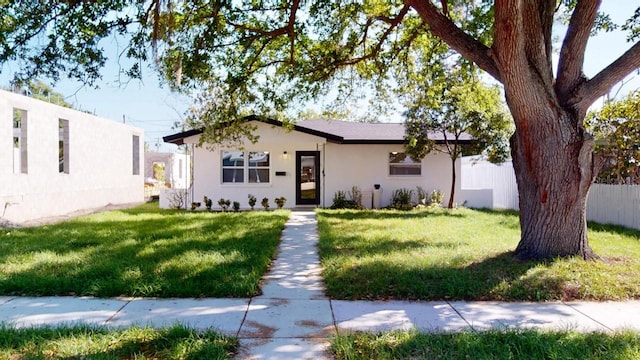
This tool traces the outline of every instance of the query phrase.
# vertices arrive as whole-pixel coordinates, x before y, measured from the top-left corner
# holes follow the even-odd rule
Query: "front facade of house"
[[[75,211],[102,207],[109,204],[139,203],[144,201],[143,176],[142,172],[144,133],[142,129],[6,91],[0,90],[0,222],[20,223],[40,218],[61,216]]]
[[[258,198],[256,207],[260,208],[261,198],[268,197],[271,209],[276,207],[274,198],[283,197],[287,199],[285,207],[331,207],[335,193],[341,191],[349,192],[354,185],[363,192],[363,205],[368,208],[389,206],[393,190],[404,188],[415,190],[418,185],[427,191],[442,190],[447,199],[451,184],[451,161],[448,155],[434,152],[417,164],[404,154],[403,139],[405,127],[401,124],[369,124],[320,120],[300,121],[291,131],[285,130],[277,121],[262,121],[250,118],[251,123],[257,126],[258,142],[254,144],[248,142],[243,145],[244,149],[224,144],[197,146],[200,132],[194,130],[165,137],[164,141],[179,144],[190,144],[193,148],[193,186],[190,192],[191,201],[201,202],[204,196],[212,198],[215,206],[219,198],[240,202],[242,209],[248,208],[248,198],[250,194]],[[460,189],[460,181],[456,180],[456,187]],[[459,162],[455,164],[459,172]]]

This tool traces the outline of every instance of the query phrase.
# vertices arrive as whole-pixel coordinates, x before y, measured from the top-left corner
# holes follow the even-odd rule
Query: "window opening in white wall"
[[[226,150],[222,152],[222,183],[269,183],[270,179],[270,156],[268,151],[247,152],[235,150]]]
[[[408,154],[400,152],[390,152],[389,155],[389,174],[392,176],[417,176],[421,175],[421,162],[417,162],[411,159],[411,158]]]
[[[157,182],[164,183],[166,180],[166,166],[164,162],[153,162],[153,179],[159,181]]]
[[[132,159],[133,167],[132,171],[133,175],[140,175],[140,137],[137,135],[133,135],[132,140]]]
[[[13,108],[13,170],[14,174],[26,174],[28,171],[28,158],[27,125],[27,111]]]
[[[59,152],[58,156],[59,166],[59,173],[70,174],[70,167],[69,154],[70,150],[69,145],[69,121],[67,120],[59,119]]]

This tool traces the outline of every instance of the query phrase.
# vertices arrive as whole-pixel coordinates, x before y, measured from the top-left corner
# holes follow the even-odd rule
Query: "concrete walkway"
[[[359,330],[376,332],[381,331],[415,329],[427,331],[449,331],[499,329],[519,327],[587,331],[613,331],[623,329],[640,330],[640,301],[597,303],[593,302],[513,303],[483,302],[414,302],[400,301],[378,302],[329,300],[325,295],[316,245],[318,238],[314,212],[293,212],[282,235],[282,240],[272,268],[263,279],[262,295],[249,299],[105,299],[74,297],[0,297],[0,322],[18,327],[83,323],[121,327],[135,325],[159,327],[182,323],[197,329],[213,328],[240,339],[239,359],[329,359],[328,342],[333,333]]]

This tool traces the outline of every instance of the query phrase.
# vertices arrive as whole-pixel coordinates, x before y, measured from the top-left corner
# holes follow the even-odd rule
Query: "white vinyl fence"
[[[506,209],[519,209],[518,198],[518,192],[515,175],[511,161],[506,162],[498,165],[482,160],[476,161],[475,157],[463,157],[461,167],[461,194],[458,198],[458,202],[468,207],[477,208]]]
[[[500,165],[495,165],[485,161],[475,161],[470,157],[462,158],[461,180],[462,190],[457,202],[473,208],[510,209],[518,210],[518,194],[516,182],[511,161]],[[631,228],[640,229],[640,185],[619,185],[593,184],[590,190],[587,205],[587,219],[598,223],[622,225]]]
[[[640,186],[636,185],[621,185],[595,184],[590,189],[587,207],[587,219],[591,221],[607,224],[613,224],[625,226],[631,228],[640,229]]]

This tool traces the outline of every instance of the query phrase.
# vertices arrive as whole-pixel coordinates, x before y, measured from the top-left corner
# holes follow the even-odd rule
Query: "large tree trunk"
[[[586,204],[588,192],[595,175],[592,151],[593,141],[583,128],[583,120],[590,105],[625,77],[640,66],[640,42],[636,43],[626,52],[589,80],[582,74],[586,46],[602,0],[582,0],[575,2],[557,63],[557,78],[553,73],[552,49],[554,16],[558,7],[558,0],[497,0],[493,2],[494,23],[493,44],[489,47],[466,33],[431,0],[412,1],[406,0],[406,4],[414,8],[428,26],[432,33],[503,84],[507,101],[516,125],[516,132],[512,138],[512,156],[518,184],[520,204],[521,240],[516,251],[517,256],[526,259],[550,258],[558,256],[577,255],[587,259],[596,257],[587,242],[586,218]]]
[[[544,103],[531,102],[528,109],[517,109],[513,114],[536,113],[536,118],[516,118],[517,130],[511,140],[512,157],[519,191],[521,238],[516,250],[516,256],[522,259],[543,259],[563,256],[576,255],[586,259],[593,259],[595,255],[587,243],[586,205],[588,192],[595,175],[592,151],[594,142],[589,135],[584,132],[580,126],[582,119],[577,119],[563,110],[549,106],[550,102]]]

